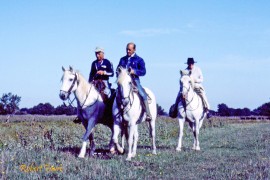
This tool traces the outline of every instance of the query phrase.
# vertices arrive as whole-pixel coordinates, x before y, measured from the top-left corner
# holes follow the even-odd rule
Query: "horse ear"
[[[128,74],[130,75],[132,69],[130,68],[128,68]]]
[[[65,69],[62,65],[62,69],[64,73]]]
[[[187,70],[180,70],[180,72],[181,76],[188,75],[190,75],[190,72]]]
[[[118,74],[121,73],[122,68],[123,67],[119,66],[116,71],[117,71]]]
[[[183,72],[184,71],[180,70],[180,75],[183,76]]]
[[[69,69],[72,73],[73,72],[73,68],[70,66],[69,65]]]

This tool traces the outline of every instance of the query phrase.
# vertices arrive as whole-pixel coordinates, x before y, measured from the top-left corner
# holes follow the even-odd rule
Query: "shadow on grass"
[[[171,147],[167,146],[156,146],[157,150],[168,150],[173,149]],[[153,148],[151,146],[143,145],[138,145],[137,148],[139,149],[143,149],[150,150]]]
[[[86,157],[90,158],[101,159],[107,160],[112,158],[111,155],[112,157],[111,151],[110,153],[109,149],[102,149],[100,148],[95,150],[94,155],[92,156],[90,156],[90,150],[91,149],[87,148],[86,155]],[[81,147],[66,147],[62,148],[58,148],[57,151],[63,152],[65,153],[69,153],[74,156],[78,156],[80,152]]]

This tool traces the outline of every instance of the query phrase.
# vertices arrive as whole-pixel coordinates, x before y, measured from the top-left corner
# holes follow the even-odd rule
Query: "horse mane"
[[[75,70],[76,75],[77,73],[78,78],[78,82],[82,87],[84,89],[88,88],[86,87],[89,86],[89,82],[87,81],[86,80],[82,74],[77,70]]]
[[[127,69],[121,68],[120,67],[120,71],[118,76],[117,81],[118,84],[122,84],[126,76],[128,76],[128,74]]]

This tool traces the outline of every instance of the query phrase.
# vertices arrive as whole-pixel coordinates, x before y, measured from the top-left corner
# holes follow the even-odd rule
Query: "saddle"
[[[106,87],[105,82],[104,84],[103,80],[97,79],[99,80],[93,80],[92,82],[93,84],[101,95],[101,96],[103,100],[103,102],[106,102],[108,100],[108,96],[104,93],[104,91]]]

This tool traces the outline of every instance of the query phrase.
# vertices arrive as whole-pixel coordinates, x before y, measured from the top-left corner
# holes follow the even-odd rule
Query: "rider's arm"
[[[201,71],[200,68],[197,68],[197,70],[196,74],[197,74],[196,78],[194,78],[195,83],[202,83],[203,81],[203,76]]]
[[[91,82],[96,74],[96,71],[95,62],[93,62],[91,68],[91,70],[89,76],[88,82]]]
[[[138,76],[144,76],[146,73],[145,63],[143,59],[141,57],[139,60],[138,58],[138,62],[136,70],[134,67],[133,71],[134,69],[134,74]]]
[[[112,63],[108,60],[106,65],[106,69],[104,73],[106,75],[112,77],[114,76],[114,72]]]

